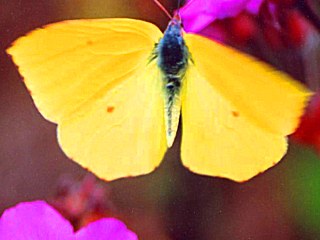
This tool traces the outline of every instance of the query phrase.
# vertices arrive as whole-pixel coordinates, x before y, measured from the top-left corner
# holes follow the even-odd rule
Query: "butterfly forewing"
[[[12,56],[14,61],[18,66],[26,84],[32,95],[34,101],[42,115],[52,121],[58,123],[63,116],[67,116],[97,95],[101,95],[119,82],[126,75],[133,74],[141,64],[146,65],[154,45],[162,35],[161,31],[154,25],[143,21],[128,19],[98,19],[94,20],[75,20],[56,23],[34,31],[14,42],[12,47],[8,49],[8,53]]]
[[[234,105],[254,123],[270,132],[284,136],[293,132],[299,123],[299,119],[303,112],[304,107],[310,96],[310,94],[302,85],[290,78],[287,74],[277,71],[268,65],[257,60],[236,50],[200,36],[192,34],[186,34],[185,38],[190,51],[194,60],[194,63],[199,73],[223,96]]]

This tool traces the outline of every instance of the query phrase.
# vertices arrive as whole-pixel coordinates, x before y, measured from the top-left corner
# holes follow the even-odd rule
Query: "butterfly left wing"
[[[140,20],[115,18],[106,19],[72,20],[51,24],[31,32],[24,37],[19,38],[8,51],[17,65],[22,75],[36,105],[43,116],[49,120],[58,124],[58,136],[61,147],[66,154],[78,163],[87,168],[106,180],[149,173],[160,163],[166,150],[166,146],[161,79],[158,69],[154,62],[149,63],[151,55],[156,43],[163,34],[155,25]]]

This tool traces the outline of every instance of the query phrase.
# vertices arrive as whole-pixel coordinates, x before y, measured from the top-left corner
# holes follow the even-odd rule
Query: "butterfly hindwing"
[[[183,130],[181,148],[181,156],[183,164],[192,171],[201,174],[228,178],[237,181],[244,181],[265,170],[277,163],[285,153],[287,148],[286,138],[272,133],[256,126],[237,108],[223,96],[205,79],[198,73],[194,66],[190,66],[183,88],[182,99],[182,126]]]
[[[156,66],[152,63],[118,85],[111,90],[105,93],[103,97],[95,101],[91,104],[82,106],[77,112],[69,117],[62,120],[58,127],[58,135],[59,141],[66,154],[83,166],[88,168],[96,174],[104,179],[109,180],[127,176],[134,176],[148,173],[152,171],[155,167],[159,165],[167,148],[164,120],[164,102],[162,96],[162,85],[160,76]]]

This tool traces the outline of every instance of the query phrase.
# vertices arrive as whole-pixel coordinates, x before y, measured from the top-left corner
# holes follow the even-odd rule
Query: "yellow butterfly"
[[[183,33],[179,17],[175,16],[169,23],[164,35],[154,24],[139,20],[120,18],[64,21],[46,26],[18,39],[8,50],[31,92],[34,101],[39,110],[46,119],[58,124],[58,140],[65,154],[103,179],[111,180],[123,177],[146,174],[154,170],[160,163],[167,149],[174,141],[180,117],[180,109],[182,113],[182,135],[181,156],[183,164],[195,173],[228,178],[237,181],[244,181],[269,168],[278,162],[287,151],[287,143],[286,136],[294,131],[310,94],[305,88],[285,74],[277,71],[269,66],[231,48],[194,34]]]

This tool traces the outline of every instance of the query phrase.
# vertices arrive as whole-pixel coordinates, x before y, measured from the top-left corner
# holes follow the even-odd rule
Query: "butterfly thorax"
[[[167,138],[168,146],[171,146],[175,137],[179,121],[181,105],[180,94],[184,76],[188,65],[188,58],[189,54],[182,35],[181,23],[179,19],[173,18],[170,22],[165,32],[163,37],[156,46],[155,53],[157,58],[157,62],[162,74],[163,88],[165,104],[165,115]]]
[[[183,38],[182,33],[181,23],[174,18],[169,24],[165,32],[163,38],[159,42],[157,46],[158,64],[163,74],[169,77],[174,77],[182,79],[183,76],[186,70],[187,65],[188,61],[188,51]]]

